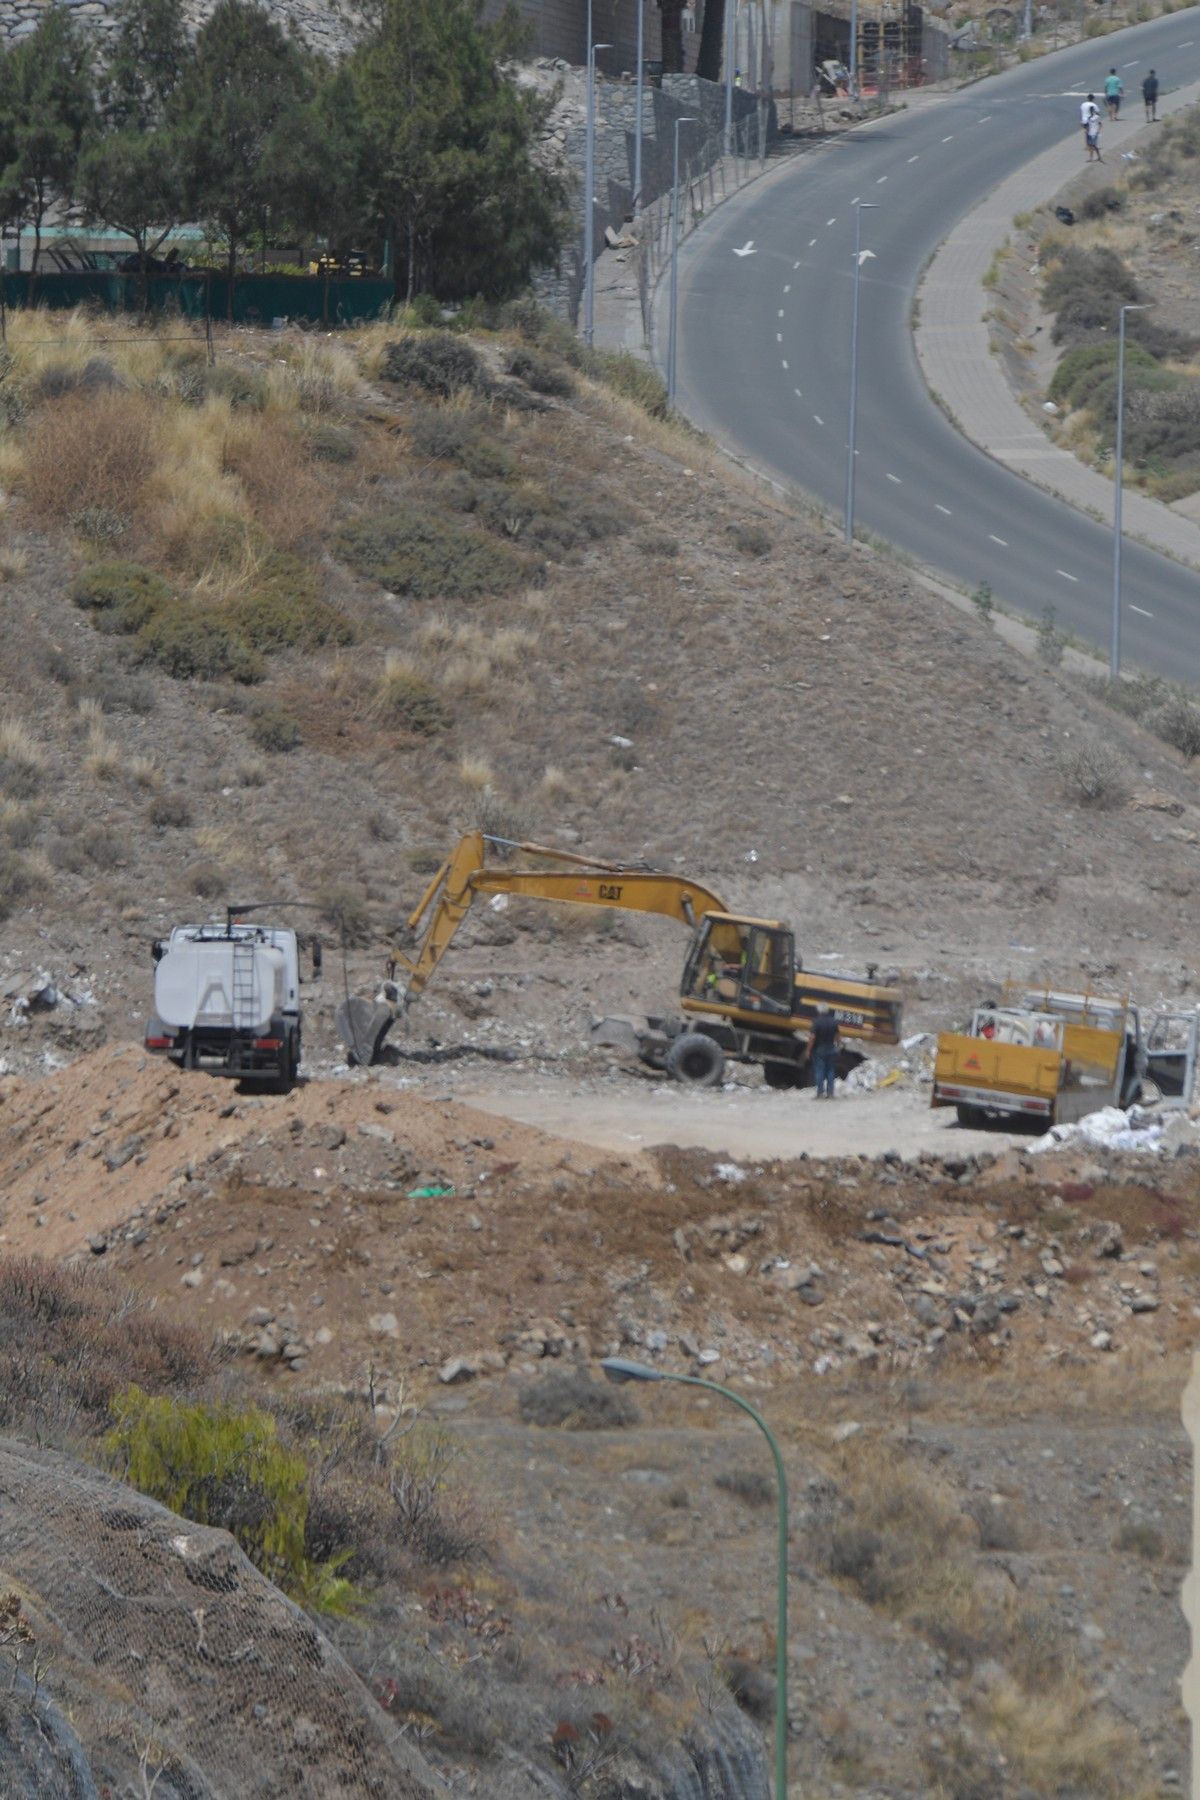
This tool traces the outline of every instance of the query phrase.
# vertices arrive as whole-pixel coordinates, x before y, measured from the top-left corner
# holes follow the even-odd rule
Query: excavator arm
[[[676,919],[693,929],[707,912],[725,913],[725,905],[712,891],[689,879],[637,865],[626,865],[528,843],[513,843],[475,831],[464,836],[430,882],[408,922],[410,932],[421,933],[414,954],[395,951],[389,965],[389,978],[378,1001],[350,998],[338,1009],[337,1026],[352,1060],[366,1065],[374,1061],[392,1023],[423,991],[476,898],[515,895],[554,902],[656,914]],[[488,846],[553,866],[512,868],[486,862]],[[408,971],[403,993],[393,983],[396,966]]]

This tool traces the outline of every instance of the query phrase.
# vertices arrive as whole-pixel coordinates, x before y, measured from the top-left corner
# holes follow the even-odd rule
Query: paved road
[[[1107,645],[1111,611],[1112,532],[1009,472],[963,438],[928,397],[913,349],[910,311],[921,271],[939,241],[1000,179],[1077,128],[1079,99],[1116,63],[1128,90],[1128,122],[1105,128],[1105,155],[1118,163],[1121,135],[1143,121],[1139,80],[1152,64],[1165,88],[1200,78],[1200,10],[1192,8],[1044,58],[952,95],[937,98],[822,146],[718,213],[682,251],[677,399],[684,413],[760,467],[840,510],[845,484],[854,198],[879,204],[863,216],[863,244],[874,252],[861,277],[856,524],[969,587],[987,579],[999,601],[1037,617],[1050,604],[1061,623],[1096,644]],[[1127,540],[1123,555],[1125,659],[1190,680],[1200,678],[1200,583],[1195,574]],[[732,254],[752,239],[753,255]]]

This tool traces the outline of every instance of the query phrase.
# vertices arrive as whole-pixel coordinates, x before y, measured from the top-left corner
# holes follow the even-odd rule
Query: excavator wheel
[[[720,1085],[723,1077],[725,1062],[724,1052],[714,1040],[702,1033],[686,1033],[673,1041],[665,1059],[665,1069],[672,1078],[688,1085],[699,1087],[714,1087]]]
[[[385,1004],[351,996],[338,1007],[335,1021],[337,1032],[352,1065],[369,1066],[375,1062],[394,1017],[392,1009]]]

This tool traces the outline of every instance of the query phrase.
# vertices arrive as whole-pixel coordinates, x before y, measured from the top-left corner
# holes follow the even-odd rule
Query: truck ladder
[[[258,1022],[255,942],[253,937],[235,937],[232,946],[232,1024],[234,1029],[252,1029]]]

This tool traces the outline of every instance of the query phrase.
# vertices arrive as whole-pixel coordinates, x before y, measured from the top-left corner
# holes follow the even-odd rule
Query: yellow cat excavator
[[[465,835],[435,874],[407,924],[417,938],[414,953],[394,952],[378,999],[347,998],[337,1013],[337,1028],[352,1061],[368,1065],[376,1059],[391,1025],[423,991],[475,899],[500,895],[655,914],[677,919],[693,932],[680,987],[682,1018],[608,1019],[594,1023],[592,1041],[634,1050],[645,1063],[695,1087],[719,1085],[727,1059],[762,1064],[767,1085],[783,1089],[809,1084],[809,1032],[817,1005],[828,1004],[839,1021],[842,1038],[888,1044],[898,1042],[902,999],[897,989],[876,984],[869,969],[866,980],[801,971],[791,929],[781,922],[731,913],[712,890],[692,879],[637,864],[624,864],[474,832]],[[839,1052],[838,1073],[843,1075],[865,1058],[845,1042]],[[402,988],[396,981],[398,969],[407,972]]]

